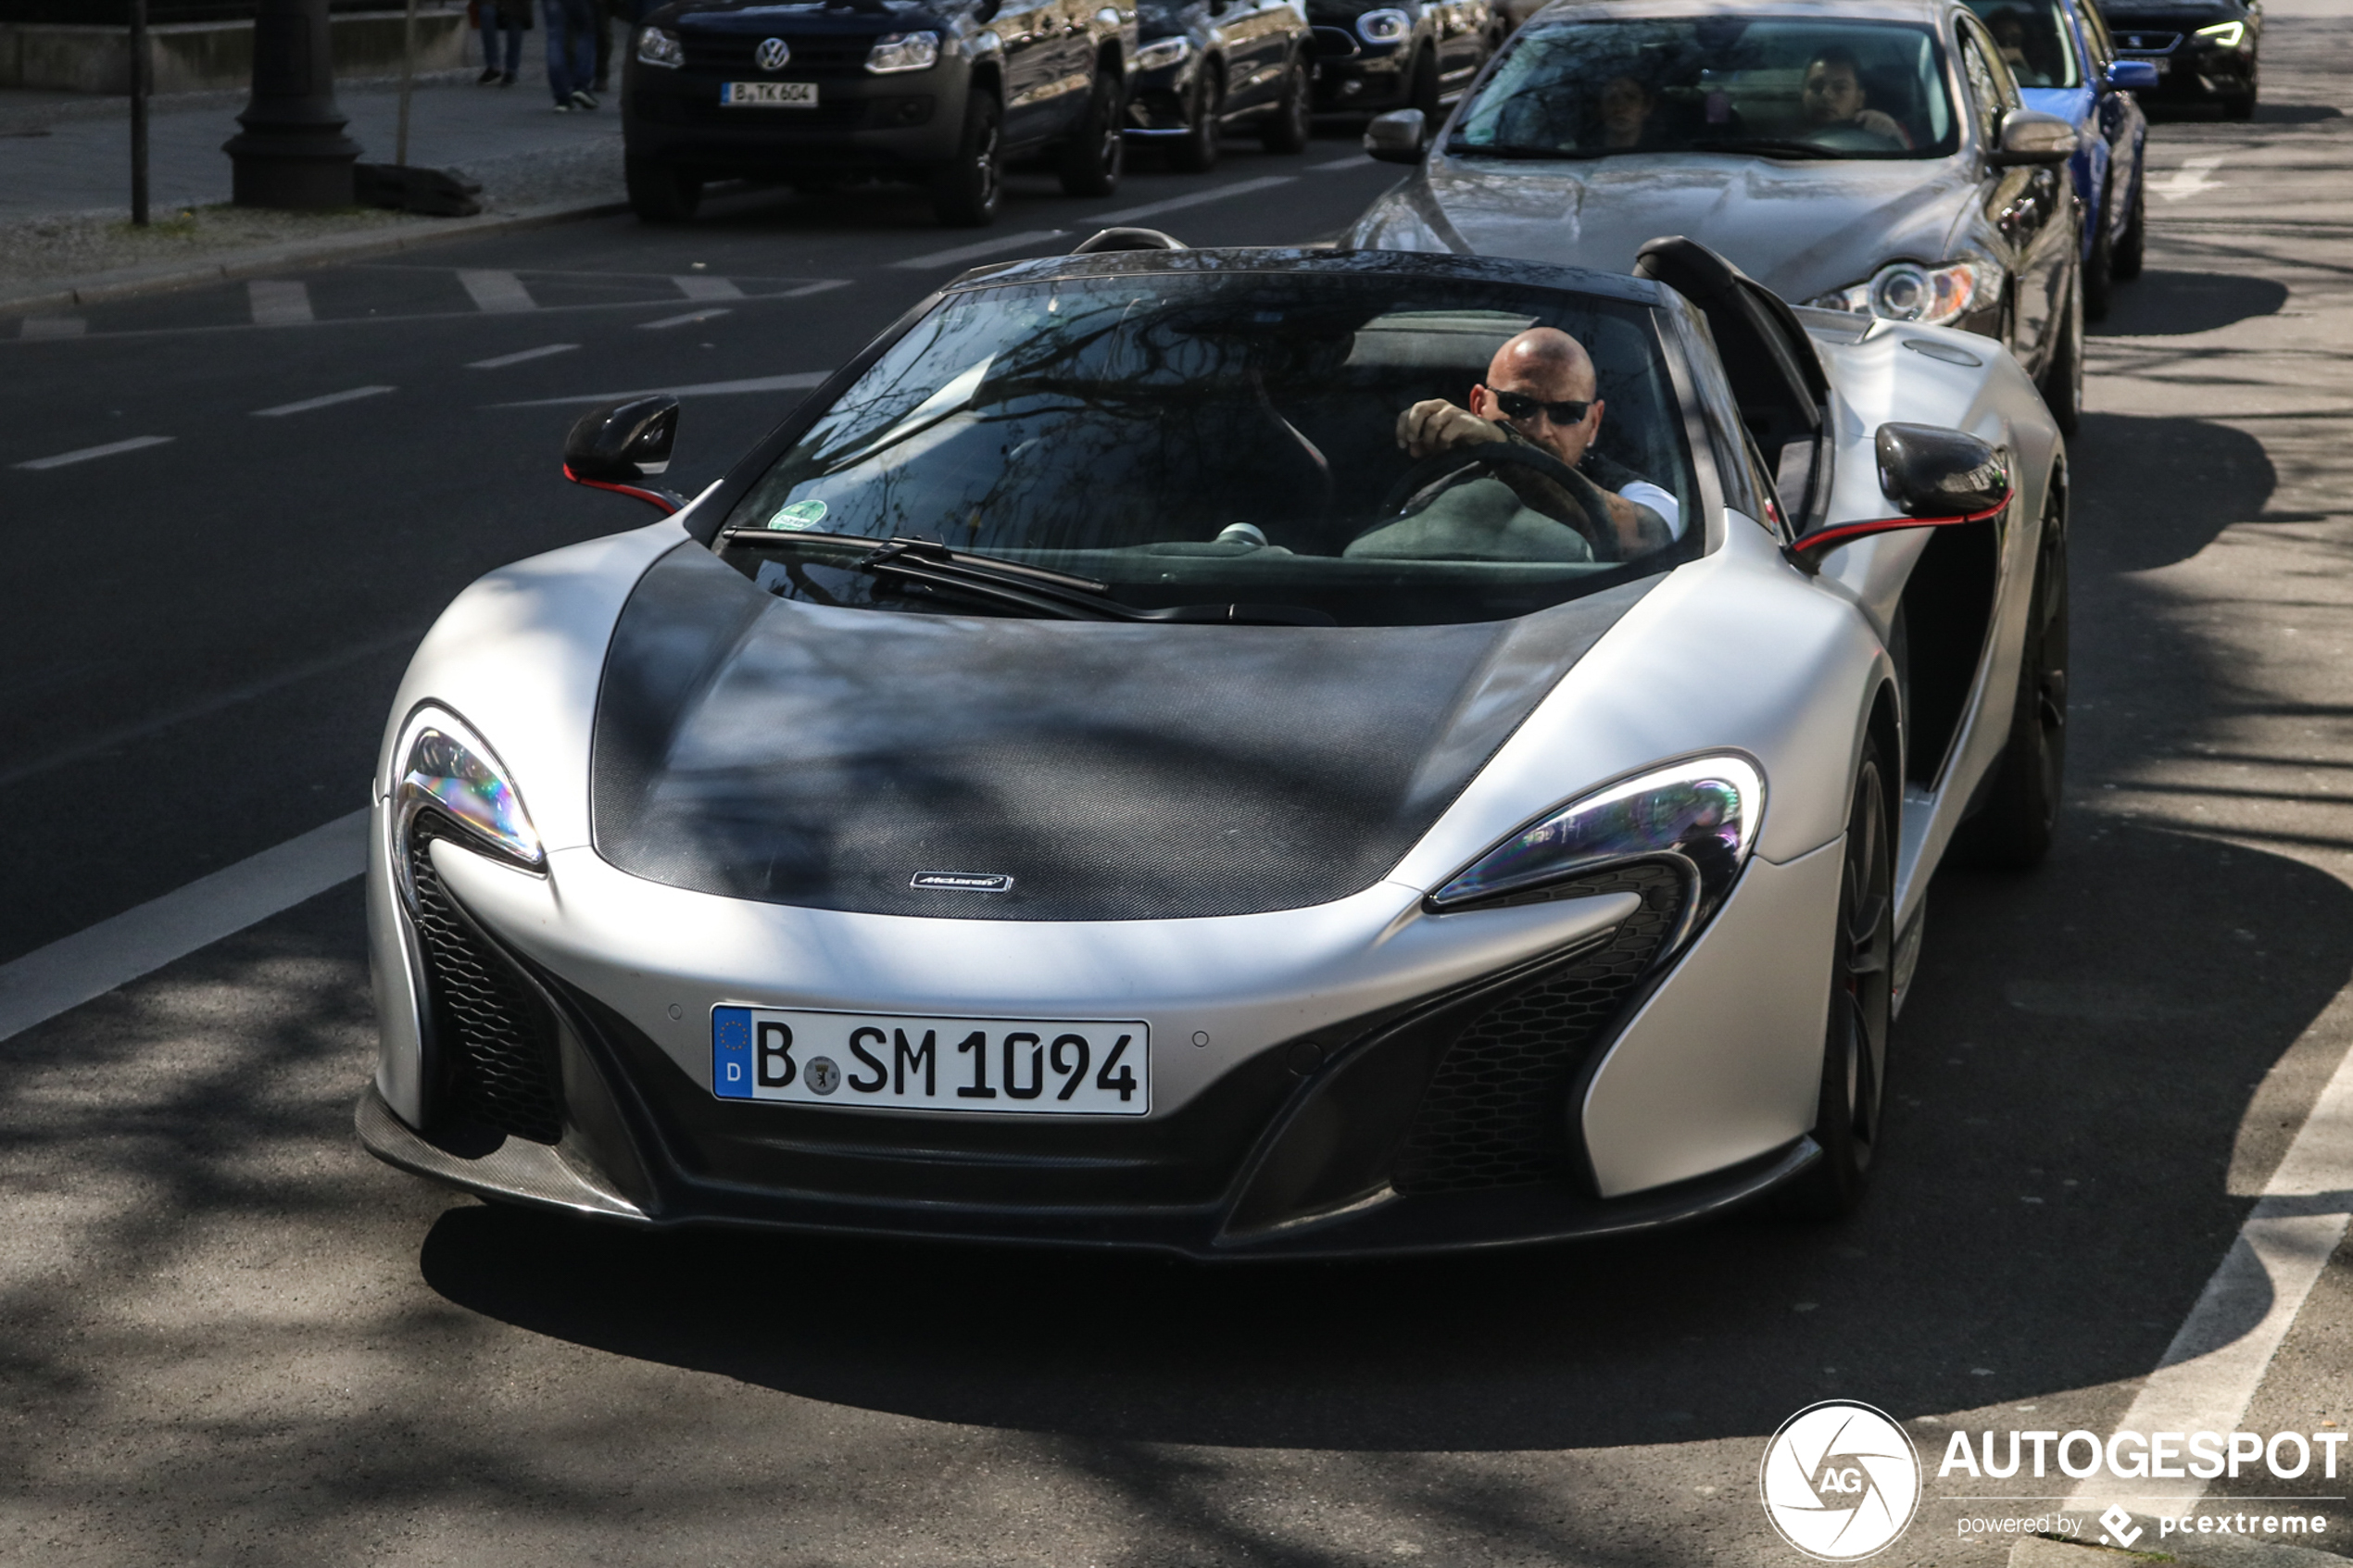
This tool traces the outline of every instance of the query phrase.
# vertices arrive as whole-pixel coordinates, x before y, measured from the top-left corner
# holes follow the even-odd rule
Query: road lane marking
[[[132,438],[14,464],[17,469],[37,470],[52,469],[166,444],[176,438],[170,436],[146,435]]]
[[[282,326],[311,323],[315,319],[307,285],[300,281],[250,280],[247,286],[251,319],[257,326]]]
[[[396,392],[396,388],[389,385],[371,385],[318,396],[271,408],[252,411],[254,417],[282,417]]]
[[[905,258],[890,264],[896,269],[912,270],[955,266],[1011,250],[1032,246],[1064,236],[1071,231],[1056,229],[1026,232],[945,250]]]
[[[2225,160],[2221,156],[2208,156],[2185,160],[2165,182],[2151,184],[2150,190],[2166,202],[2174,202],[2219,186],[2222,182],[2208,179],[2208,175]]]
[[[1340,158],[1309,166],[1310,171],[1324,171],[1342,169],[1368,165],[1374,161],[1369,155],[1359,153],[1347,157]]]
[[[744,297],[744,291],[730,278],[700,274],[673,275],[671,281],[685,299],[698,301],[727,300]]]
[[[637,324],[639,330],[663,330],[699,322],[732,314],[730,308],[721,307],[680,315]]]
[[[19,332],[21,338],[40,340],[77,337],[86,334],[88,324],[86,319],[78,316],[50,315],[46,316],[28,316],[22,319]]]
[[[1231,197],[1271,189],[1296,182],[1297,175],[1273,175],[1114,211],[1092,215],[1082,221],[1106,226],[1115,226]]]
[[[0,966],[0,1040],[6,1040],[358,876],[364,871],[369,810],[362,809]]]
[[[506,408],[547,407],[617,401],[663,394],[684,397],[805,390],[820,385],[830,377],[832,371],[813,371],[708,383],[590,394],[497,404],[486,407]]]
[[[814,281],[798,287],[779,293],[770,297],[787,299],[798,298],[849,285],[852,280],[843,279],[826,279]]]
[[[576,344],[554,344],[505,355],[470,363],[467,368],[481,370],[496,370],[575,350],[581,346]]]
[[[537,304],[513,270],[457,270],[457,279],[481,311],[497,313],[529,311],[537,308]]]

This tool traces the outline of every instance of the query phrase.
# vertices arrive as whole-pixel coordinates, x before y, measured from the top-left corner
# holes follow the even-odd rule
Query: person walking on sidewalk
[[[477,83],[510,86],[516,82],[521,60],[523,33],[532,27],[529,0],[475,0],[474,7],[482,41],[484,69]],[[497,41],[501,33],[504,39],[503,69]]]
[[[547,59],[549,82],[556,111],[594,110],[598,102],[589,90],[595,68],[595,31],[600,23],[595,0],[542,0],[547,29]]]

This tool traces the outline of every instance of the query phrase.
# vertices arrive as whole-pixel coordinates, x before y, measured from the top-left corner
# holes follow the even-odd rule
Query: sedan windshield
[[[1351,625],[1471,622],[1520,615],[1689,559],[1705,533],[1678,401],[1648,307],[1566,292],[1420,278],[1171,271],[978,287],[949,295],[815,419],[732,509],[721,543],[725,557],[779,596],[818,603],[931,612]]]
[[[1721,15],[1685,19],[1539,21],[1520,32],[1446,144],[1450,155],[1576,159],[1632,153],[1692,151],[1809,158],[1902,158],[1948,156],[1957,146],[1957,126],[1934,32],[1923,26],[1828,19]]]

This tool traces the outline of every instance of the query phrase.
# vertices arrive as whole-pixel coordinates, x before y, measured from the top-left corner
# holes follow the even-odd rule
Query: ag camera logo
[[[1886,1413],[1865,1404],[1832,1400],[1807,1407],[1787,1420],[1769,1441],[1760,1466],[1760,1495],[1769,1520],[1787,1544],[1807,1556],[1824,1562],[1854,1562],[1875,1555],[1901,1536],[1916,1512],[1922,1490],[1920,1461],[1909,1436]]]

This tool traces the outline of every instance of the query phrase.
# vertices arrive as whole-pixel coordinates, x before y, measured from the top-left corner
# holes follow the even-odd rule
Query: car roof
[[[1278,272],[1288,277],[1395,277],[1507,284],[1617,299],[1645,306],[1658,306],[1665,297],[1657,283],[1625,274],[1492,257],[1363,249],[1214,247],[1198,249],[1117,251],[1035,258],[973,269],[948,284],[944,293],[1006,283],[1066,279],[1195,272]]]
[[[1569,19],[1678,19],[1721,15],[1760,18],[1819,19],[1826,20],[1896,20],[1938,25],[1955,8],[1951,0],[1557,0],[1529,19],[1529,26],[1541,21]]]

